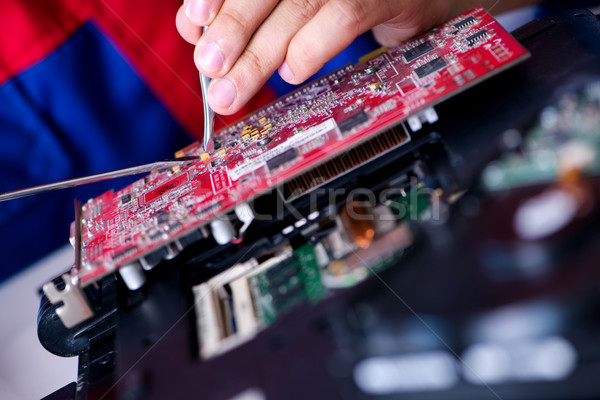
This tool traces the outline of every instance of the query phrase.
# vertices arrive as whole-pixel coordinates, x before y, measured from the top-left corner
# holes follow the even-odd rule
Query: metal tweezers
[[[156,162],[123,169],[94,175],[78,178],[52,183],[4,193],[0,193],[0,202],[11,200],[32,195],[39,194],[51,191],[75,187],[82,185],[123,177],[150,172],[154,170],[159,170],[163,168],[170,168],[176,166],[181,166],[199,161],[198,157],[190,156]]]
[[[205,152],[210,153],[214,151],[214,144],[213,140],[214,128],[214,121],[215,113],[210,107],[207,100],[207,95],[208,89],[211,79],[200,72],[200,79],[202,95],[203,99],[204,115],[204,126],[203,149]],[[206,25],[203,29],[203,32],[206,32],[207,28]]]
[[[183,158],[172,159],[104,173],[42,185],[20,190],[4,193],[0,193],[0,202],[42,193],[50,191],[63,189],[115,178],[149,172],[156,169],[180,165],[197,161],[198,157],[181,157]],[[208,87],[212,79],[200,73],[200,78],[204,107],[204,129],[203,148],[205,152],[210,153],[214,151],[214,144],[213,140],[214,128],[214,120],[215,114],[208,104],[207,98]],[[204,27],[203,29],[204,33],[208,27]]]

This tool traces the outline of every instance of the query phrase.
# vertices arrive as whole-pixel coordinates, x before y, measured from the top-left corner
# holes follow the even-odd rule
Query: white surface
[[[68,269],[73,262],[73,249],[68,244],[0,285],[0,370],[0,399],[6,400],[37,399],[44,397],[76,379],[77,373],[77,358],[63,358],[52,355],[42,347],[37,338],[37,314],[40,298],[37,290],[46,282]]]

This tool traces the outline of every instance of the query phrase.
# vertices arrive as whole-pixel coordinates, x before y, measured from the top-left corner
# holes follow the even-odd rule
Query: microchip
[[[338,127],[341,132],[345,132],[349,131],[355,127],[367,122],[368,122],[368,116],[363,109],[360,112],[338,123]]]
[[[403,55],[407,63],[408,63],[428,53],[434,49],[433,45],[430,41],[426,41],[418,46],[406,51]]]
[[[177,221],[176,221],[169,223],[169,229],[172,231],[176,231],[180,229],[183,226],[181,222]]]
[[[446,67],[448,63],[442,58],[436,58],[430,62],[418,68],[414,71],[420,79],[422,79]]]
[[[464,19],[458,23],[454,25],[454,26],[458,32],[459,31],[470,25],[471,25],[476,22],[476,21],[475,17],[471,16],[469,17]]]
[[[133,253],[137,251],[138,247],[136,246],[131,246],[122,251],[119,252],[113,255],[112,259],[114,260],[112,261],[116,261]]]
[[[266,271],[266,275],[269,280],[273,279],[283,271],[289,267],[297,261],[297,257],[293,256],[272,268]]]
[[[296,159],[297,155],[297,151],[293,148],[291,148],[267,161],[267,165],[270,171],[274,170],[278,168],[284,164],[292,161]]]
[[[484,29],[466,38],[468,45],[472,47],[473,46],[480,40],[487,37],[489,33],[486,29]]]
[[[301,266],[295,265],[286,270],[278,276],[273,277],[273,279],[269,281],[269,287],[273,290],[277,290],[281,286],[295,277],[302,273]]]
[[[211,212],[219,208],[219,204],[218,203],[214,203],[209,206],[205,208],[198,210],[195,215],[197,218],[201,218],[205,216]]]
[[[163,231],[157,230],[149,234],[149,236],[150,240],[155,241],[162,239],[163,235],[164,235]]]
[[[168,212],[162,212],[158,214],[157,213],[156,220],[157,224],[163,224],[168,222],[170,218],[170,213]]]
[[[121,200],[121,204],[124,204],[122,205],[129,203],[132,199],[132,198],[131,194],[126,194],[122,196]]]

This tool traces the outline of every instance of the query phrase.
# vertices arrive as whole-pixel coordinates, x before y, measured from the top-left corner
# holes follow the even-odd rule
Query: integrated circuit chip
[[[115,260],[115,261],[125,257],[128,255],[133,253],[138,249],[137,246],[131,246],[113,255],[112,259]]]
[[[427,41],[411,49],[406,51],[403,55],[407,63],[408,63],[428,53],[434,49],[433,44],[429,41]]]
[[[339,130],[343,133],[349,131],[358,126],[368,121],[368,117],[364,110],[361,110],[360,112],[340,122],[338,122],[338,126]]]
[[[453,26],[456,28],[457,32],[475,23],[476,21],[475,17],[471,16],[469,16]]]
[[[298,153],[295,148],[291,148],[267,161],[267,165],[270,171],[274,170],[278,168],[286,163],[290,162],[296,159]]]
[[[414,71],[420,79],[422,79],[444,68],[448,65],[446,61],[442,58],[436,58],[430,62],[418,68]]]
[[[474,46],[478,41],[487,37],[489,33],[486,29],[484,29],[466,38],[466,40],[469,46]]]
[[[159,212],[161,213],[157,214],[156,219],[157,224],[164,224],[168,222],[171,217],[170,213],[168,212]]]

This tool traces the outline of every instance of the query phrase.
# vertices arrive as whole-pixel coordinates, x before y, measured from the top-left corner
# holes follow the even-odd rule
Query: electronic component
[[[253,259],[245,263],[234,266],[224,273],[216,276],[208,282],[194,287],[195,306],[197,321],[199,346],[201,355],[205,358],[209,358],[236,346],[253,337],[258,328],[256,318],[252,306],[247,304],[249,293],[245,286],[235,283],[258,266],[257,261]]]
[[[315,302],[323,296],[324,288],[320,280],[320,273],[312,245],[308,244],[292,252],[288,247],[259,264],[256,259],[234,266],[208,281],[193,288],[195,299],[200,352],[203,358],[210,358],[229,350],[252,338],[258,331],[274,322],[277,317],[304,301]]]
[[[215,240],[219,245],[224,245],[228,243],[233,239],[235,235],[235,231],[231,221],[224,219],[215,219],[210,223],[212,233]]]
[[[297,152],[295,148],[290,148],[284,152],[268,160],[267,163],[268,168],[272,171],[280,167],[285,164],[295,160],[297,156]]]
[[[364,110],[362,110],[355,114],[340,122],[338,122],[338,126],[339,130],[343,133],[349,131],[362,124],[368,122],[368,116]]]
[[[379,217],[392,217],[387,223],[387,227],[376,235],[372,214],[366,204],[354,200],[341,208],[340,222],[331,233],[316,243],[310,241],[295,249],[287,246],[269,255],[261,255],[261,262],[255,258],[233,266],[205,282],[193,287],[199,350],[202,358],[209,359],[229,351],[249,340],[261,330],[273,324],[282,316],[299,306],[315,304],[328,296],[332,290],[354,286],[368,277],[389,267],[401,257],[405,249],[412,245],[412,237],[405,225],[401,225],[384,205],[378,213]]]
[[[442,58],[437,58],[418,68],[414,71],[419,78],[422,79],[434,73],[443,69],[448,65],[446,61]]]
[[[459,23],[453,25],[455,26],[456,32],[457,33],[461,30],[477,22],[474,16],[470,16],[460,21]]]
[[[299,196],[308,192],[325,183],[329,182],[335,178],[344,174],[373,159],[409,142],[410,137],[403,123],[401,126],[386,131],[366,141],[359,146],[354,148],[343,154],[328,161],[322,165],[308,169],[302,174],[283,185],[283,194],[285,199],[290,201]]]
[[[321,299],[324,293],[324,289],[321,283],[320,273],[312,244],[307,244],[294,251],[294,256],[270,269],[266,269],[253,275],[249,280],[250,285],[255,301],[258,318],[263,325],[272,323],[277,317],[303,302],[315,302]]]
[[[122,278],[128,289],[134,291],[139,289],[145,285],[146,278],[142,270],[142,267],[138,264],[128,264],[119,269],[119,274]]]
[[[128,194],[124,194],[121,199],[122,204],[126,204],[130,202],[132,199],[132,198],[131,194],[127,193]]]
[[[201,144],[193,144],[178,152],[179,157],[191,157],[190,161],[175,169],[156,170],[146,177],[117,192],[109,192],[90,200],[83,206],[82,247],[82,267],[72,272],[83,289],[128,264],[155,265],[159,256],[171,257],[183,248],[183,244],[204,237],[197,234],[200,228],[210,225],[214,218],[235,209],[238,204],[250,201],[281,184],[286,200],[292,200],[412,140],[402,121],[525,59],[529,53],[480,7],[456,18],[476,18],[479,29],[485,29],[502,49],[502,57],[483,46],[456,48],[457,36],[448,33],[460,20],[456,19],[397,48],[380,52],[356,65],[349,65],[299,89],[231,126],[214,133],[214,143],[222,146],[216,154],[204,151]],[[211,224],[212,235],[219,244],[226,244],[237,238],[230,228]],[[159,222],[153,217],[164,212],[177,224]],[[445,68],[444,73],[434,80],[422,79]],[[457,35],[463,41],[473,33],[467,29]],[[417,61],[407,65],[405,55],[419,57]],[[128,194],[131,201],[122,203]],[[427,42],[436,45],[430,50]]]
[[[483,39],[487,37],[490,33],[485,29],[482,30],[466,38],[466,40],[469,46],[473,46]]]
[[[574,173],[592,174],[600,172],[600,138],[596,131],[600,123],[600,82],[594,82],[574,92],[563,95],[544,109],[535,124],[523,135],[515,131],[506,132],[505,142],[512,148],[518,147],[518,151],[509,152],[501,159],[489,165],[483,172],[482,179],[487,191],[499,191],[536,184],[547,184],[564,178],[568,179]]]
[[[340,220],[346,231],[349,237],[350,241],[360,248],[365,249],[370,247],[375,235],[375,229],[373,223],[374,218],[369,209],[369,207],[362,202],[358,201],[353,201],[344,206],[340,215]]]
[[[433,50],[434,48],[433,44],[429,41],[427,41],[413,48],[406,51],[403,55],[406,62],[409,63]]]

